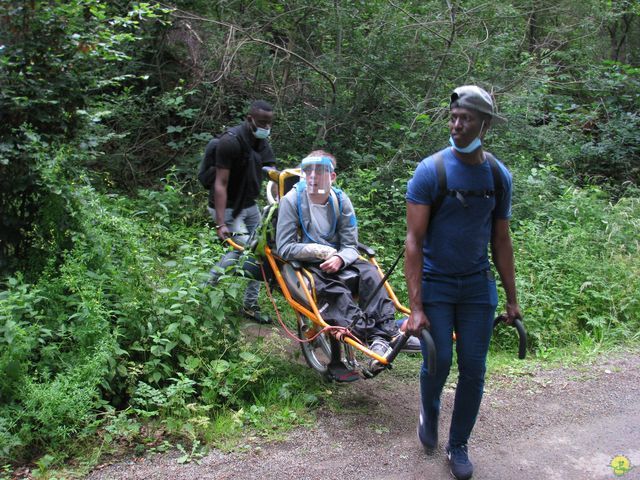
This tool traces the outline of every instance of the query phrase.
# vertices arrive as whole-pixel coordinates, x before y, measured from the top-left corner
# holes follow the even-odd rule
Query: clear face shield
[[[331,187],[331,174],[333,171],[333,166],[329,157],[307,157],[301,162],[302,179],[306,182],[307,188],[307,192],[310,194],[325,194],[329,192]]]

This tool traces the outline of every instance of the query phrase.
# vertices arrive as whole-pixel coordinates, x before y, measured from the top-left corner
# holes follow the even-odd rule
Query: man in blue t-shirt
[[[469,479],[474,470],[467,453],[467,443],[476,420],[483,392],[486,359],[498,298],[496,284],[488,256],[488,246],[491,245],[492,260],[500,276],[506,295],[507,324],[521,316],[516,293],[513,249],[509,229],[511,210],[512,178],[505,166],[482,148],[482,140],[490,126],[505,119],[497,115],[492,97],[484,90],[476,86],[461,86],[451,94],[449,127],[451,146],[423,160],[408,183],[407,200],[407,228],[405,268],[411,311],[406,327],[408,333],[417,335],[423,327],[429,329],[436,345],[437,367],[435,378],[429,377],[425,361],[421,370],[421,405],[417,436],[427,451],[435,449],[438,443],[438,421],[441,394],[452,363],[452,338],[455,331],[459,376],[446,451],[453,476],[459,479]]]

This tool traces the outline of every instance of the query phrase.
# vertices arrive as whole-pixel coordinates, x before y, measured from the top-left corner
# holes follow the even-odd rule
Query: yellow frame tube
[[[241,245],[232,240],[231,237],[227,237],[224,241],[231,245],[234,249],[241,251],[244,251],[244,247]]]

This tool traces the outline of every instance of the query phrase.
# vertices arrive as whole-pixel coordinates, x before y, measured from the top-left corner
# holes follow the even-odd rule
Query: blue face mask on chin
[[[270,133],[270,129],[266,129],[258,127],[257,126],[256,131],[253,132],[255,137],[258,139],[265,139],[269,137]]]
[[[257,130],[253,131],[254,136],[258,139],[265,139],[269,137],[270,133],[270,128],[264,128],[258,127],[253,119],[251,119],[251,121],[253,125],[256,129]]]
[[[464,154],[470,153],[481,147],[482,143],[480,136],[476,137],[468,146],[464,147],[460,147],[456,145],[454,140],[452,136],[450,136],[449,142],[453,148],[455,150],[461,153],[466,153]],[[484,126],[484,122],[483,120],[480,129],[480,134],[482,133]]]
[[[461,153],[470,153],[481,147],[482,143],[480,137],[476,137],[468,146],[464,147],[460,147],[456,145],[454,139],[450,136],[449,142],[453,148],[455,150]]]

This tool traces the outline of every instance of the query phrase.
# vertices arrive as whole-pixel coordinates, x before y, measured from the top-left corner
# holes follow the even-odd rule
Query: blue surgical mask
[[[253,120],[251,118],[253,126],[257,129],[253,132],[253,133],[256,138],[259,139],[265,139],[269,137],[270,133],[270,128],[265,128],[257,127],[257,126]]]
[[[450,136],[449,142],[454,149],[455,150],[461,153],[470,153],[481,147],[482,143],[480,136],[476,137],[467,147],[460,147],[456,145],[454,140],[452,136]],[[480,132],[482,132],[484,125],[484,120],[481,125]]]
[[[270,133],[270,129],[260,128],[262,127],[258,127],[257,126],[256,131],[253,132],[255,137],[258,139],[265,139],[269,137]]]
[[[480,137],[476,137],[467,147],[460,147],[456,145],[454,139],[450,136],[449,142],[454,149],[455,150],[461,153],[470,153],[474,151],[482,145]]]

